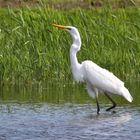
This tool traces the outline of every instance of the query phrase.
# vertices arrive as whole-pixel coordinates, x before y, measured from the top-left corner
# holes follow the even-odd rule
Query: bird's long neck
[[[74,70],[78,69],[78,68],[80,64],[78,61],[77,56],[77,52],[73,49],[73,45],[72,44],[70,51],[70,60],[72,69],[76,69]]]
[[[82,81],[80,73],[81,69],[81,65],[78,61],[77,57],[77,53],[80,49],[81,45],[81,42],[80,37],[74,36],[73,37],[73,43],[70,49],[70,59],[72,71],[73,75],[75,79],[75,80],[80,81]]]

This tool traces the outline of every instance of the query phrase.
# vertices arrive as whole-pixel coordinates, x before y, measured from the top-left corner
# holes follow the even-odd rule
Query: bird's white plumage
[[[114,75],[114,74],[103,68],[102,68],[96,64],[91,61],[87,61],[89,60],[82,62],[83,74],[81,75],[83,75],[86,82],[92,86],[93,86],[93,91],[95,88],[101,91],[106,92],[112,93],[117,95],[121,95],[125,97],[127,100],[131,102],[132,100],[132,98],[130,94],[126,88],[124,86],[124,82],[123,82]],[[127,93],[128,96],[127,97],[125,93]]]
[[[124,86],[124,84],[121,80],[120,81],[117,77],[107,70],[100,67],[96,64],[91,61],[84,61],[82,64],[84,74],[82,75],[84,75],[84,79],[89,82],[95,87],[101,90],[109,92],[113,92],[113,93],[117,92],[120,87]]]
[[[80,50],[81,46],[81,40],[80,35],[77,29],[77,28],[70,26],[64,26],[53,24],[53,26],[57,26],[56,27],[65,29],[71,34],[73,42],[71,47],[70,50],[70,59],[72,72],[75,80],[83,82],[85,82],[87,86],[87,90],[90,96],[94,98],[95,96],[96,98],[97,104],[98,110],[97,108],[97,113],[99,113],[99,105],[97,100],[98,94],[99,91],[107,92],[109,93],[123,96],[124,98],[130,102],[132,102],[133,99],[128,90],[124,85],[124,83],[114,75],[114,74],[103,68],[102,68],[96,64],[91,61],[87,60],[81,63],[81,64],[78,62],[76,54]],[[111,108],[107,109],[109,110],[116,106],[115,105],[115,103]],[[107,94],[108,98],[110,98]],[[114,103],[111,99],[110,100]]]
[[[124,86],[124,82],[123,82],[114,75],[114,74],[103,68],[102,68],[96,64],[91,61],[87,60],[81,63],[81,64],[78,62],[76,54],[80,50],[81,46],[81,42],[80,35],[78,31],[75,27],[68,26],[68,28],[71,29],[67,31],[71,34],[73,41],[73,43],[70,49],[70,57],[72,72],[75,79],[75,80],[83,82],[86,82],[87,86],[87,90],[90,96],[93,97],[98,96],[98,91],[108,92],[114,94],[123,96],[124,98],[130,102],[132,102],[133,99],[129,92]]]

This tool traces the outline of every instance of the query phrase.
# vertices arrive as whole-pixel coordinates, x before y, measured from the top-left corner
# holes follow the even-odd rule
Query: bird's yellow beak
[[[51,24],[51,26],[58,27],[56,28],[66,29],[68,27],[64,26],[55,24]]]

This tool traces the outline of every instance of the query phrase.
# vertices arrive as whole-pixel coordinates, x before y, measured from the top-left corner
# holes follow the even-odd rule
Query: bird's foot
[[[113,110],[112,113],[113,114],[115,114],[117,112]]]
[[[114,103],[113,106],[110,107],[106,109],[106,111],[110,111],[112,109],[116,107],[116,103]]]
[[[101,114],[100,113],[100,109],[98,107],[97,111],[97,115]]]

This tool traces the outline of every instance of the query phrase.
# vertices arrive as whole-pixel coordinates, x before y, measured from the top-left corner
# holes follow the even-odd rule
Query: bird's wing
[[[82,63],[84,75],[84,79],[95,87],[104,91],[105,91],[118,94],[117,91],[117,90],[123,86],[124,86],[124,83],[119,79],[112,73],[107,70],[102,68],[96,64],[91,61],[85,61]]]

